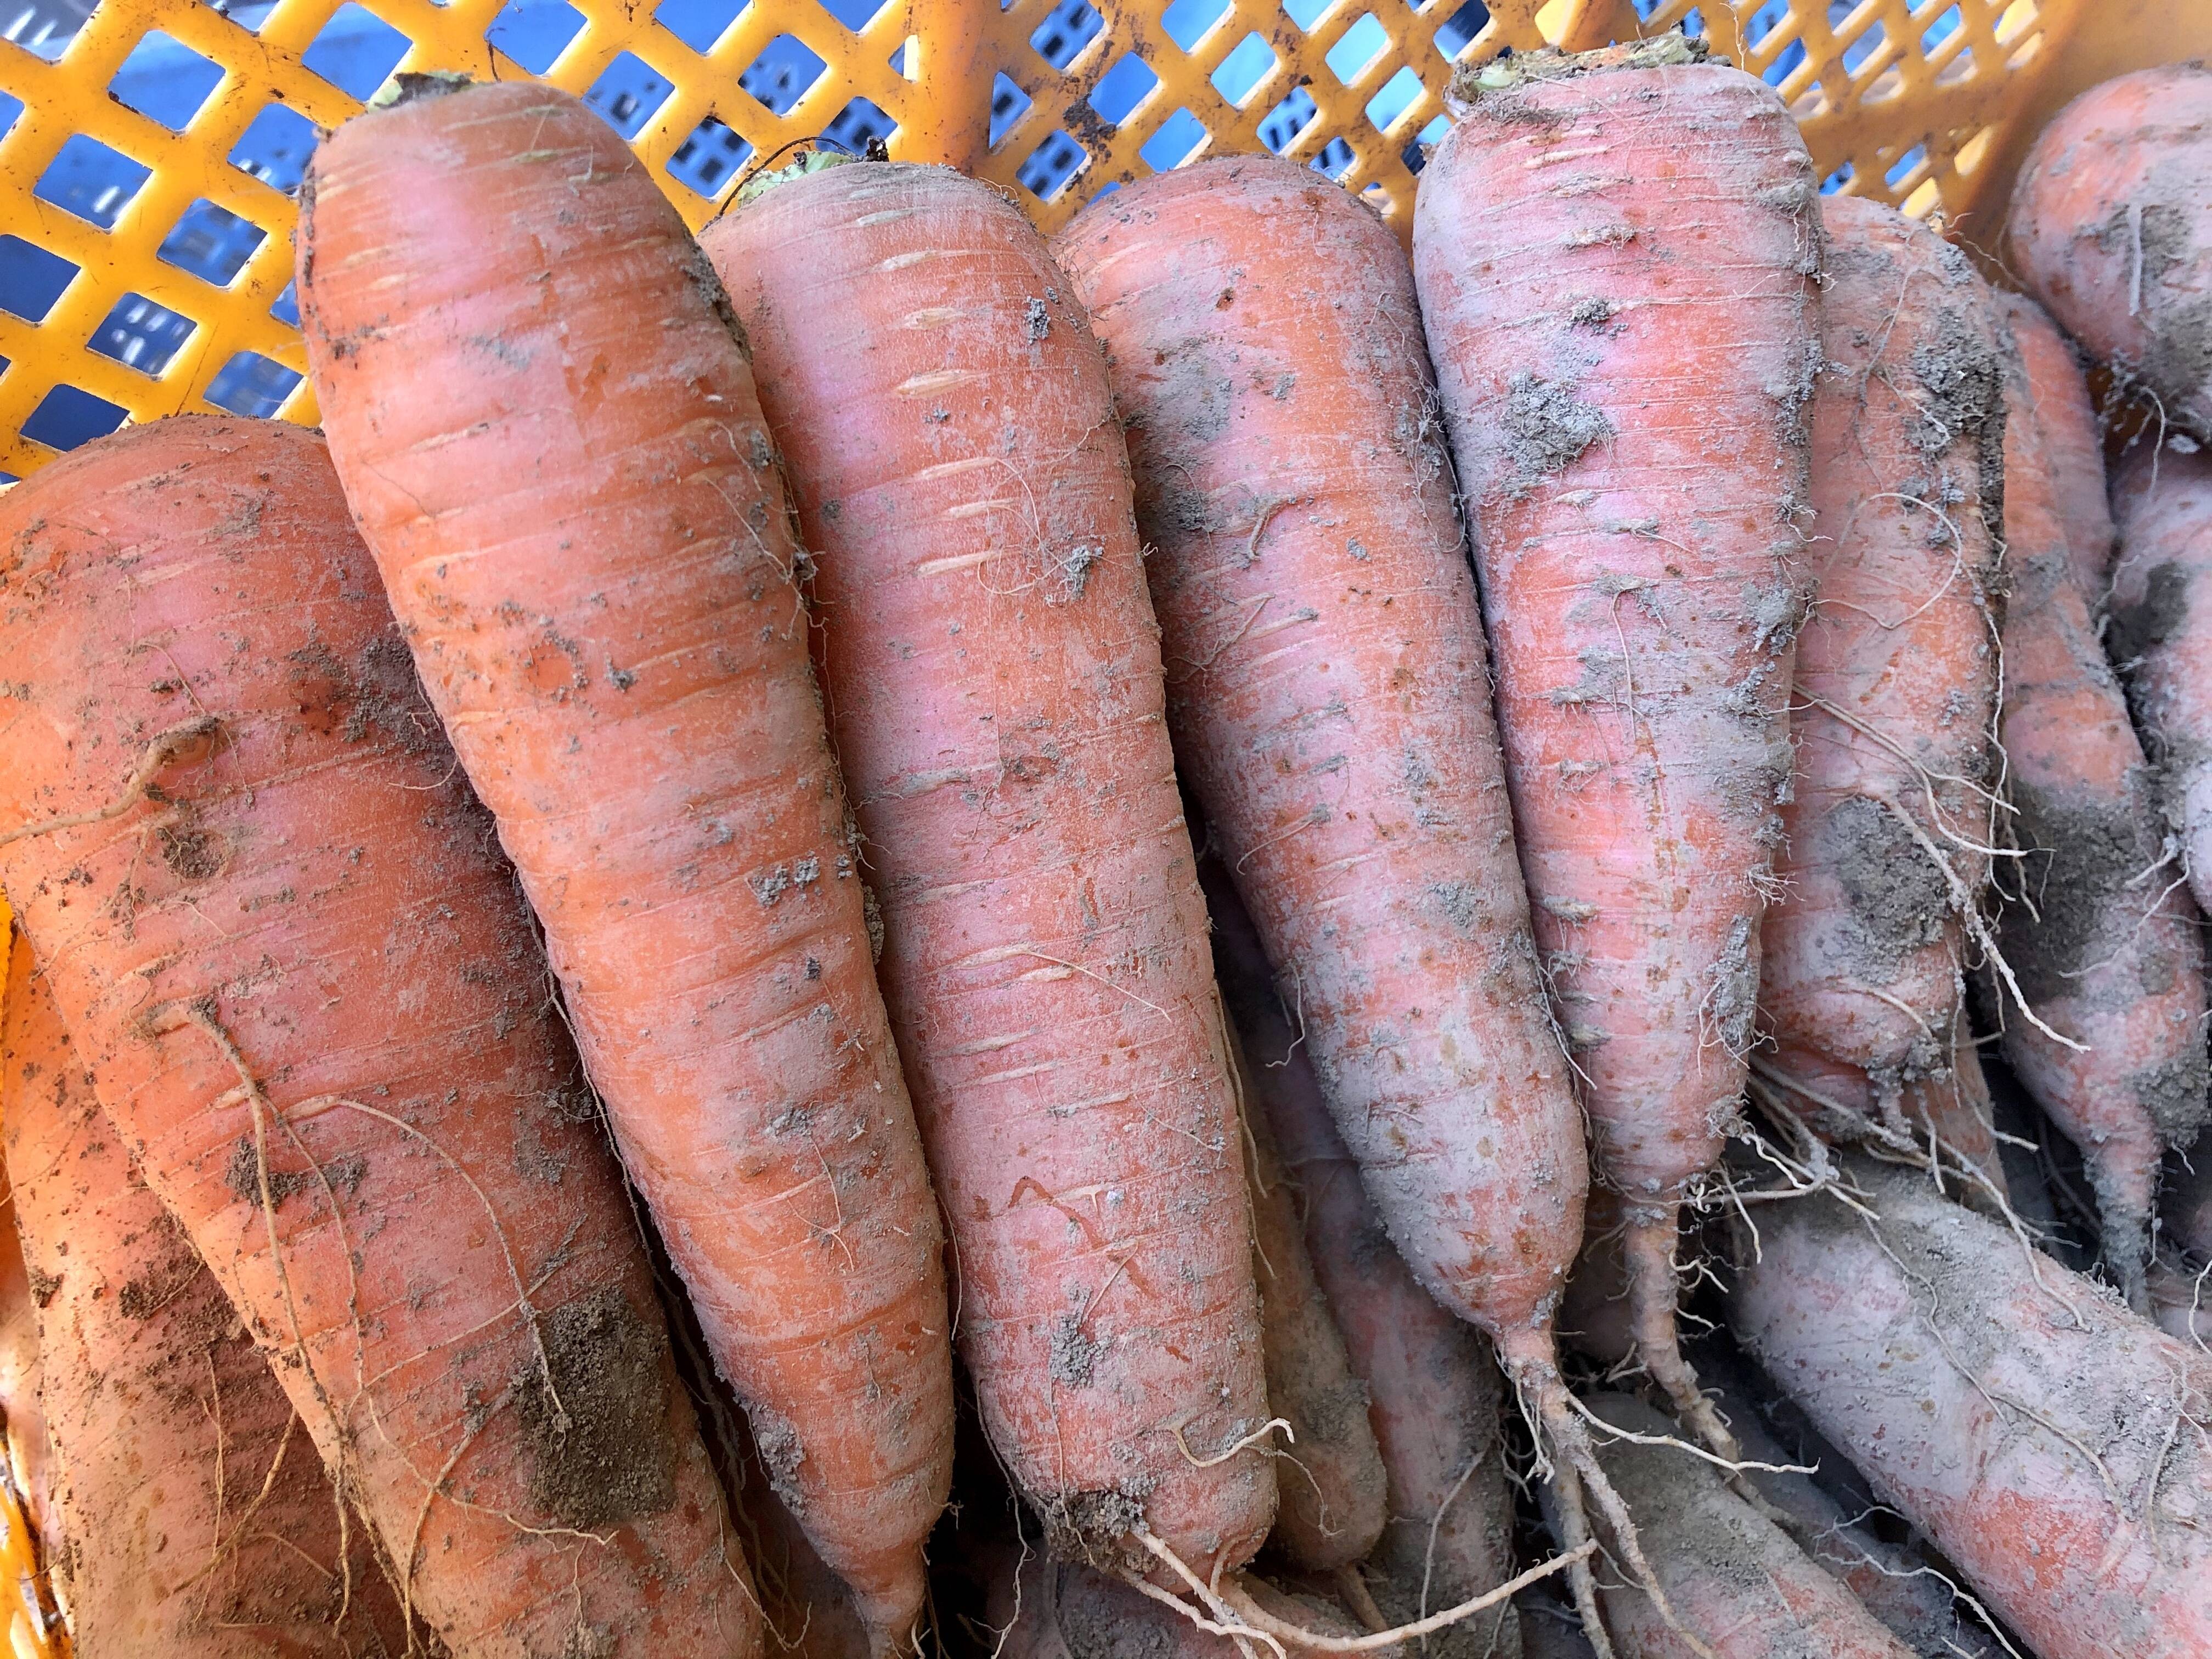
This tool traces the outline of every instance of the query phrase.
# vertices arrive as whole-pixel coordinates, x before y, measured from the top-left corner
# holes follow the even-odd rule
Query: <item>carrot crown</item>
[[[1580,52],[1568,52],[1548,47],[1526,52],[1516,52],[1458,70],[1450,82],[1446,99],[1459,113],[1473,107],[1486,94],[1519,89],[1535,84],[1617,70],[1662,68],[1704,63],[1710,56],[1704,41],[1692,39],[1678,29],[1650,38]]]

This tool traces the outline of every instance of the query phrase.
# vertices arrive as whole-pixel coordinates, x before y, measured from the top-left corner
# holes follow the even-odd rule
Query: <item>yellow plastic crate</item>
[[[757,161],[821,134],[855,98],[896,124],[892,155],[953,162],[1006,185],[1049,229],[1102,188],[1150,172],[1145,158],[1260,149],[1261,124],[1288,99],[1311,114],[1283,152],[1342,167],[1341,179],[1403,229],[1417,185],[1408,147],[1443,112],[1439,95],[1451,69],[1438,33],[1464,63],[1548,43],[1584,47],[1688,22],[1718,52],[1759,73],[1789,62],[1779,88],[1797,110],[1822,175],[1849,168],[1847,189],[1926,211],[1972,214],[1992,148],[2088,0],[1648,0],[1649,17],[1626,0],[1095,0],[1076,17],[1091,35],[1057,70],[1033,41],[1066,7],[1051,0],[888,0],[855,33],[814,0],[722,0],[728,23],[696,51],[668,23],[715,15],[711,0],[574,0],[578,27],[544,77],[581,94],[620,60],[670,89],[634,133],[633,146],[695,226],[727,204],[735,170],[702,194],[668,170],[696,134]],[[293,197],[228,160],[249,126],[273,106],[325,130],[356,112],[357,100],[307,65],[336,17],[386,33],[402,70],[446,69],[514,79],[528,72],[486,40],[510,0],[277,0],[252,29],[203,0],[100,0],[57,58],[0,40],[0,89],[22,106],[0,140],[0,229],[66,263],[39,262],[66,285],[37,320],[0,313],[0,473],[26,475],[58,453],[22,431],[52,394],[98,418],[141,419],[207,408],[220,380],[233,406],[240,358],[275,382],[305,367],[296,330],[271,313],[290,280]],[[178,131],[120,101],[111,83],[155,31],[157,46],[213,83]],[[143,185],[70,210],[34,193],[68,146],[89,143],[145,171]],[[792,105],[777,115],[738,84],[767,48],[787,35],[823,66]],[[221,287],[158,257],[165,240],[200,223],[222,227],[237,244],[262,237]],[[110,321],[133,314],[161,320],[160,349],[135,364],[118,360]],[[1044,144],[1080,164],[1047,200],[1021,185],[1023,166]],[[1151,88],[1118,125],[1102,118],[1088,100],[1109,76]],[[87,0],[0,0],[0,22],[33,45],[32,21]],[[1000,75],[1020,114],[993,143],[988,112]],[[312,423],[316,407],[303,380],[281,396],[283,416]]]

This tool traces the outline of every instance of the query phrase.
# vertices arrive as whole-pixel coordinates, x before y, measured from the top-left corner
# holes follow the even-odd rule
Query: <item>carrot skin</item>
[[[1267,1421],[1246,1187],[1200,896],[1164,720],[1158,634],[1145,591],[1122,438],[1088,319],[1027,220],[990,189],[944,168],[849,161],[780,183],[710,227],[702,242],[753,339],[764,403],[815,562],[824,679],[836,744],[884,908],[883,982],[955,1249],[964,1355],[989,1437],[1062,1552],[1158,1568],[1134,1540],[1146,1529],[1201,1575],[1241,1565],[1269,1531],[1277,1493],[1273,1461],[1244,1441]]]
[[[1798,517],[1807,504],[1805,402],[1817,357],[1811,277],[1819,264],[1814,179],[1795,125],[1771,88],[1718,64],[1639,65],[1665,45],[1587,56],[1588,72],[1467,89],[1468,109],[1425,169],[1413,230],[1415,277],[1464,499],[1471,507],[1507,775],[1535,931],[1595,1132],[1595,1176],[1638,1206],[1631,1245],[1644,1360],[1686,1413],[1703,1409],[1674,1338],[1672,1261],[1678,1205],[1735,1123],[1759,976],[1759,927],[1790,769],[1784,711],[1802,602]],[[1706,1413],[1700,1431],[1725,1443],[1725,1431]]]
[[[2064,363],[2063,340],[2033,301],[2007,295],[2000,303],[2021,352],[2008,446],[2006,526],[2011,591],[2003,630],[2006,691],[2002,727],[2018,842],[2027,854],[2015,880],[2026,901],[2006,908],[1999,939],[2038,1015],[2087,1051],[2069,1050],[2019,1018],[2005,1022],[2005,1057],[2040,1106],[2080,1148],[2097,1194],[2106,1265],[2136,1312],[2148,1311],[2144,1274],[2160,1162],[2166,1150],[2191,1143],[2207,1120],[2206,997],[2200,914],[2167,860],[2167,831],[2153,775],[2091,621],[2058,500],[2062,470],[2049,456],[2041,412],[2079,392],[2078,373],[2053,387],[2037,377],[2037,368]]]
[[[316,1445],[369,1516],[417,1611],[459,1659],[514,1659],[588,1641],[599,1653],[752,1655],[758,1628],[690,1409],[676,1382],[648,1270],[572,1053],[546,1003],[537,945],[490,832],[422,698],[319,436],[269,422],[185,416],[131,428],[58,461],[0,502],[0,645],[17,690],[0,708],[0,770],[11,782],[0,876],[121,1139],[267,1353]]]
[[[1650,1534],[1651,1556],[1683,1627],[1702,1642],[1714,1659],[1793,1659],[1818,1653],[1824,1659],[1913,1659],[1913,1655],[1835,1578],[1804,1554],[1785,1532],[1729,1490],[1720,1472],[1678,1448],[1607,1439],[1599,1430],[1602,1461]],[[1704,1659],[1636,1586],[1614,1573],[1600,1574],[1607,1621],[1626,1650],[1643,1659]],[[1589,1405],[1605,1424],[1650,1437],[1674,1435],[1674,1424],[1656,1411],[1626,1395],[1598,1395]]]
[[[1832,1443],[1845,1449],[1882,1500],[1899,1510],[1959,1568],[1977,1594],[2045,1659],[2083,1659],[2115,1654],[2176,1659],[2212,1649],[2212,1549],[2203,1524],[2212,1454],[2189,1425],[2212,1410],[2212,1376],[2201,1355],[2118,1306],[2092,1283],[2029,1249],[2002,1227],[1944,1200],[1921,1175],[1853,1160],[1847,1171],[1881,1220],[1869,1221],[1825,1194],[1770,1207],[1760,1218],[1759,1250],[1742,1249],[1729,1316],[1753,1353]]]
[[[42,1402],[37,1310],[33,1299],[18,1227],[0,1224],[0,1422],[4,1422],[7,1459],[28,1522],[40,1542],[40,1559],[52,1560],[60,1537],[52,1507],[54,1476],[50,1434]],[[7,1184],[4,1202],[13,1206],[12,1184]]]
[[[2203,182],[2212,162],[2212,67],[2186,61],[2107,80],[2074,100],[2045,125],[2021,167],[2007,220],[2006,263],[2065,331],[2095,356],[2153,393],[2166,421],[2212,438],[2212,316],[2203,298],[2212,281],[2212,209]]]
[[[332,453],[431,696],[523,879],[626,1165],[653,1208],[720,1369],[745,1404],[776,1485],[885,1647],[903,1645],[922,1607],[922,1546],[950,1485],[951,1386],[939,1222],[872,966],[862,885],[811,667],[787,507],[742,342],[714,276],[645,168],[586,104],[539,85],[477,86],[359,118],[317,151],[300,240],[301,309]]]
[[[2034,483],[2018,479],[2008,461],[2007,512],[2013,505],[2015,483],[2028,489],[2047,485],[2061,530],[2073,582],[2093,617],[2101,611],[2106,593],[2117,534],[2108,495],[2101,422],[2091,399],[2079,351],[2041,307],[2026,297],[2000,289],[1994,297],[2009,325],[2029,390],[2029,411],[2041,437],[2044,465]]]

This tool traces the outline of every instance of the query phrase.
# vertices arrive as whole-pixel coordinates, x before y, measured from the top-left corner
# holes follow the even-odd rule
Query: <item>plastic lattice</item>
[[[0,0],[0,483],[128,420],[210,408],[313,421],[289,287],[295,195],[312,146],[396,71],[445,68],[506,78],[534,76],[585,96],[625,137],[693,224],[721,210],[743,173],[788,146],[812,140],[964,166],[1012,189],[1048,229],[1103,190],[1211,152],[1268,149],[1311,162],[1406,229],[1424,152],[1446,120],[1441,94],[1455,64],[1553,43],[1579,48],[1680,25],[1777,85],[1794,106],[1829,184],[1924,211],[1971,206],[1975,168],[2025,83],[2020,72],[2060,39],[2084,0]]]

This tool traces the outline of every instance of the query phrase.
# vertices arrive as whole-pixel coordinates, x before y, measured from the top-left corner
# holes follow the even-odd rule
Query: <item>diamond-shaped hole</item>
[[[586,100],[625,139],[634,137],[646,122],[666,101],[673,89],[672,82],[657,73],[633,53],[626,52],[618,54],[586,94]]]
[[[268,234],[260,227],[202,198],[191,203],[156,252],[158,258],[218,287],[228,287]]]
[[[1340,179],[1356,159],[1356,154],[1348,142],[1340,135],[1330,138],[1310,164],[1313,169],[1333,179]]]
[[[158,29],[144,34],[113,76],[108,89],[124,105],[175,131],[181,132],[221,82],[224,73],[222,67]]]
[[[1763,0],[1742,22],[1742,39],[1747,48],[1755,49],[1761,46],[1771,33],[1789,19],[1790,9],[1787,0]]]
[[[787,33],[776,36],[738,79],[741,88],[771,112],[781,115],[789,111],[826,71],[825,61],[795,37]]]
[[[0,308],[33,323],[41,322],[81,269],[74,263],[12,234],[0,234]]]
[[[31,4],[7,9],[9,21],[1,37],[48,63],[58,62],[93,9],[91,5],[60,4]]]
[[[295,283],[288,282],[284,289],[270,307],[270,315],[289,326],[295,328],[300,327],[300,315],[297,304]]]
[[[1041,200],[1052,201],[1090,161],[1089,154],[1079,142],[1062,130],[1051,132],[1021,165],[1017,176],[1021,185]]]
[[[301,375],[270,358],[252,351],[240,351],[222,368],[205,395],[207,403],[234,414],[254,418],[275,416],[301,380]]]
[[[1365,106],[1366,118],[1380,131],[1388,132],[1425,91],[1419,76],[1409,67],[1401,67]]]
[[[665,166],[669,174],[701,196],[712,201],[731,185],[755,148],[720,119],[711,115],[703,119],[684,141]]]
[[[133,291],[120,299],[88,342],[88,349],[152,376],[161,375],[197,327],[195,322]]]
[[[833,118],[823,134],[824,141],[854,155],[866,155],[872,143],[879,142],[887,145],[896,131],[896,123],[880,107],[864,97],[854,97]]]
[[[544,75],[585,24],[584,15],[563,0],[513,0],[501,9],[486,33],[487,43],[534,75]]]
[[[841,24],[856,33],[862,32],[889,0],[817,0],[823,8]]]
[[[1212,85],[1232,106],[1243,107],[1278,67],[1279,60],[1267,40],[1255,32],[1248,34],[1229,52],[1210,78]]]
[[[1103,17],[1087,0],[1060,0],[1030,37],[1030,47],[1055,69],[1061,70],[1103,28]]]
[[[1960,9],[1954,4],[1942,11],[1923,32],[1920,40],[1923,56],[1932,56],[1937,47],[1960,30],[1962,21]]]
[[[366,100],[376,92],[410,49],[408,37],[354,0],[346,0],[303,54],[301,61],[308,70],[357,100]]]
[[[1101,76],[1085,100],[1103,119],[1119,126],[1138,110],[1160,82],[1158,75],[1133,52],[1122,57]]]
[[[1876,21],[1844,48],[1842,60],[1846,71],[1855,74],[1886,42],[1886,31],[1880,21]]]
[[[689,46],[702,54],[711,51],[745,9],[750,0],[664,0],[653,14],[655,21]]]
[[[1024,118],[1033,105],[1033,100],[1002,71],[995,76],[989,124],[988,142],[994,148]]]
[[[1348,85],[1357,81],[1389,44],[1388,31],[1371,11],[1360,15],[1324,56],[1324,61],[1340,82]]]
[[[1434,38],[1436,49],[1448,62],[1455,61],[1470,43],[1475,40],[1490,21],[1490,9],[1480,0],[1469,0],[1437,27]]]
[[[1155,172],[1169,172],[1191,158],[1209,137],[1206,128],[1188,107],[1180,107],[1171,113],[1139,149],[1139,158]]]
[[[1191,52],[1229,11],[1231,0],[1172,0],[1162,14],[1161,22],[1164,32],[1186,53]]]
[[[123,211],[151,175],[149,168],[87,136],[79,134],[67,139],[33,189],[33,195],[107,230],[112,228]]]
[[[207,0],[208,5],[218,15],[257,34],[274,9],[276,0]]]
[[[72,386],[60,385],[51,389],[22,425],[21,435],[58,451],[67,451],[118,429],[127,417],[127,411],[120,406]]]
[[[1272,153],[1280,154],[1316,118],[1318,107],[1304,86],[1296,87],[1258,123],[1257,133],[1261,142]]]
[[[1311,30],[1334,3],[1335,0],[1283,0],[1283,11],[1303,30]]]
[[[288,195],[296,191],[319,137],[316,127],[304,117],[284,105],[271,103],[255,116],[228,155],[228,162]]]
[[[1854,165],[1847,161],[1823,180],[1820,189],[1821,194],[1836,194],[1850,183],[1855,175]]]
[[[1905,180],[1926,158],[1925,146],[1917,145],[1898,159],[1885,173],[1885,182],[1893,189],[1901,186]]]
[[[1806,61],[1808,54],[1802,40],[1794,36],[1785,41],[1773,60],[1762,73],[1762,78],[1770,84],[1779,86]]]

